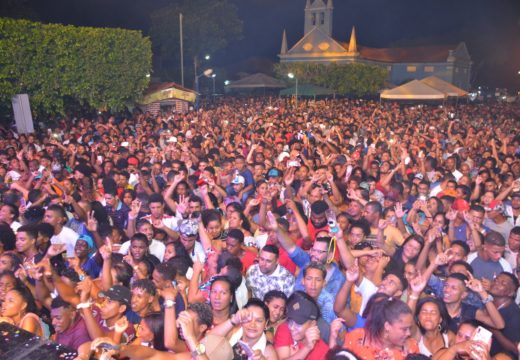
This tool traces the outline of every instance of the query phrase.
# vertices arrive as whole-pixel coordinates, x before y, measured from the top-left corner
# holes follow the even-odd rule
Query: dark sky
[[[451,44],[465,41],[473,61],[473,70],[476,80],[473,85],[505,86],[520,90],[520,77],[517,73],[520,69],[520,0],[334,0],[334,14],[333,35],[337,40],[348,41],[351,28],[355,24],[358,37],[358,44],[374,47],[404,46],[408,45]],[[303,35],[303,11],[306,0],[230,0],[238,6],[240,16],[244,24],[243,39],[230,45],[227,50],[214,55],[221,65],[239,62],[252,57],[264,57],[274,60],[280,49],[282,30],[286,28],[290,47]],[[147,32],[149,25],[148,14],[172,0],[0,0],[4,3],[26,2],[42,21],[91,26],[112,26],[137,29]]]

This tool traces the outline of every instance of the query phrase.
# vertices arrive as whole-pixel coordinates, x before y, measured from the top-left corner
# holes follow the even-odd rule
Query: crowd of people
[[[519,279],[520,259],[520,106],[513,104],[404,105],[345,99],[307,101],[261,97],[257,98],[223,98],[186,113],[104,115],[58,120],[53,127],[31,134],[19,134],[9,129],[0,129],[0,320],[77,351],[79,359],[100,358],[161,359],[440,359],[517,359],[520,337]]]

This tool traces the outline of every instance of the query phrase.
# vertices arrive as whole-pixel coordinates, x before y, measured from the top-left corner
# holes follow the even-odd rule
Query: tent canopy
[[[392,89],[383,91],[381,94],[381,99],[402,100],[442,100],[446,97],[444,93],[429,86],[425,84],[418,80],[412,80],[412,81]]]
[[[158,83],[150,84],[148,88],[145,91],[142,99],[139,103],[143,105],[147,105],[152,103],[157,102],[172,100],[182,100],[194,103],[196,99],[197,93],[178,84],[173,82],[169,82],[165,83]]]
[[[462,89],[461,89],[454,85],[446,81],[434,76],[430,76],[419,81],[431,87],[444,93],[449,97],[459,97],[466,96],[468,93]]]
[[[298,96],[323,96],[334,95],[334,90],[333,90],[315,85],[309,84],[302,84],[298,86]],[[280,91],[280,95],[283,96],[296,95],[296,87],[292,87]]]
[[[229,85],[227,87],[231,89],[244,89],[267,88],[285,88],[286,86],[284,83],[270,76],[260,73],[255,74],[251,75],[239,80],[233,82]]]

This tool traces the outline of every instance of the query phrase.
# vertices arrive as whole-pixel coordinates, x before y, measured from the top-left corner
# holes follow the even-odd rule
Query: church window
[[[417,68],[416,70],[416,66],[412,66],[411,65],[407,66],[407,72],[416,72]]]
[[[324,25],[325,21],[325,16],[324,12],[321,12],[320,15],[320,24],[323,25]]]
[[[316,24],[316,13],[312,13],[312,25],[315,26]]]

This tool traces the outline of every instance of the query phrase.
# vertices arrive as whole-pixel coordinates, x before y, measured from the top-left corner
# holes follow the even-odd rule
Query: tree
[[[376,94],[383,86],[388,77],[388,73],[387,69],[380,66],[359,63],[343,64],[332,63],[327,65],[321,64],[298,62],[300,63],[282,63],[275,65],[275,72],[280,79],[287,80],[287,74],[291,72],[295,74],[301,84],[306,83],[325,87],[334,90],[339,94],[345,95],[364,96]]]
[[[151,27],[150,32],[154,48],[154,54],[158,57],[160,65],[156,70],[159,75],[166,78],[172,78],[180,80],[180,55],[179,14],[183,13],[183,29],[185,76],[186,83],[192,83],[187,79],[194,79],[193,66],[194,57],[200,57],[206,54],[212,54],[227,47],[230,42],[242,37],[242,22],[238,16],[237,8],[227,0],[181,0],[156,11],[151,14]]]
[[[32,108],[36,113],[45,114],[65,113],[65,104],[68,100],[98,109],[120,110],[127,104],[140,98],[149,81],[148,75],[151,70],[151,44],[149,39],[142,36],[140,32],[127,30],[67,26],[54,24],[47,25],[31,21],[0,18],[0,85],[0,103],[5,106],[10,103],[12,96],[18,93],[29,93]]]

